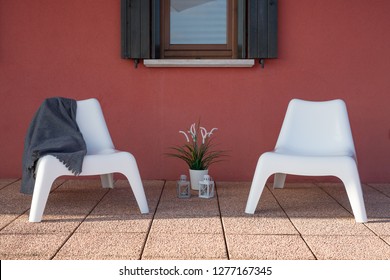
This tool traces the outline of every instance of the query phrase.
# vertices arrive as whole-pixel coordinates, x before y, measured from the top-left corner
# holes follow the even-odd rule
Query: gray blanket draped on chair
[[[87,151],[85,142],[76,122],[76,115],[77,103],[75,100],[61,97],[53,97],[45,100],[36,113],[29,127],[25,140],[23,158],[22,162],[23,166],[21,190],[21,193],[32,194],[35,182],[35,170],[37,162],[39,158],[48,155],[52,155],[59,159],[68,169],[76,175],[82,172],[82,163]]]

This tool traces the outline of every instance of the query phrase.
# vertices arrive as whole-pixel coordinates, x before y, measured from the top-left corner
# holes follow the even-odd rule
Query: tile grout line
[[[220,221],[222,230],[222,235],[224,240],[225,248],[227,256],[227,259],[230,260],[230,256],[228,247],[226,234],[224,225],[222,217],[222,214],[220,206],[219,197],[218,193],[217,182],[215,182],[215,190],[217,201],[218,208]]]
[[[15,180],[7,184],[0,188],[0,190],[2,190],[15,183],[20,180],[22,179],[20,178],[16,178],[18,179],[13,179],[11,180]]]
[[[378,189],[372,185],[371,184],[373,183],[368,184],[367,183],[363,184],[377,191],[387,197],[390,198],[390,196],[387,194]]]
[[[88,217],[96,208],[100,203],[108,194],[111,190],[112,189],[108,189],[104,194],[97,202],[95,205],[86,215],[81,221],[75,228],[74,230],[70,232],[70,233],[64,241],[59,247],[56,251],[56,252],[48,259],[53,260],[60,251],[65,245],[68,241],[74,234],[83,223]],[[64,183],[66,182],[65,180]]]
[[[389,246],[390,246],[390,242],[388,242],[382,238],[379,234],[377,234],[369,227],[365,224],[364,224],[368,229],[372,231],[375,235]],[[376,188],[370,184],[368,184],[366,183],[365,185],[384,195],[389,198],[390,198],[387,194]]]
[[[285,210],[277,199],[273,192],[271,190],[267,183],[266,186],[268,190],[274,198],[277,203],[284,213],[290,222],[291,224],[298,233],[300,237],[307,247],[315,259],[316,260],[318,260],[317,256],[314,253],[304,238],[301,233],[294,224],[290,218]]]
[[[156,214],[158,209],[158,207],[160,203],[162,195],[164,191],[165,187],[167,183],[167,180],[163,180],[164,183],[160,193],[160,195],[157,202],[155,210],[152,216],[151,221],[149,225],[148,229],[146,233],[145,239],[141,249],[140,256],[139,260],[143,260],[142,259],[146,245],[147,241],[149,237],[150,233],[154,220]]]
[[[329,193],[322,187],[317,183],[315,181],[313,184],[322,191],[328,196],[334,200],[337,204],[345,210],[352,215],[353,219],[354,217],[353,211],[352,214],[350,210],[345,207],[334,197]]]
[[[31,202],[30,205],[27,209],[23,211],[8,223],[2,227],[0,228],[0,232],[1,231],[10,225],[19,218],[28,212],[31,208]],[[61,183],[55,188],[53,189],[49,192],[49,195],[65,183],[65,181]],[[9,186],[15,183],[21,179],[18,179],[13,182],[5,186],[4,188]],[[32,195],[31,196],[32,198]]]
[[[320,186],[316,183],[314,183],[314,184],[330,197],[344,209],[349,213],[352,215],[353,219],[355,219],[353,212],[352,213],[346,208],[334,197],[329,193],[322,187]],[[367,225],[367,223],[362,223],[365,228],[366,228],[382,241],[389,246],[390,246],[390,244],[387,242],[378,234]],[[387,198],[388,197],[387,195],[381,192],[375,188],[367,184],[365,184],[365,185],[374,189],[380,193],[384,194]],[[348,200],[349,202],[349,197]]]

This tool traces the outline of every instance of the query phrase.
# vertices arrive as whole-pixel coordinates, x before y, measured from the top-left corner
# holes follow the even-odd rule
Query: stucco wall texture
[[[184,162],[164,156],[170,146],[183,143],[185,139],[177,131],[189,129],[191,124],[199,120],[207,128],[218,127],[214,141],[219,144],[219,148],[229,150],[229,156],[226,161],[211,166],[210,173],[216,180],[251,180],[260,154],[274,148],[288,102],[293,98],[316,100],[343,99],[347,105],[358,157],[360,175],[363,182],[390,182],[390,16],[390,1],[342,0],[323,1],[317,0],[279,0],[278,59],[266,60],[264,70],[257,64],[252,68],[147,68],[140,64],[136,70],[132,61],[120,58],[120,1],[94,0],[41,0],[37,1],[15,0],[0,0],[0,145],[0,178],[20,177],[24,137],[34,113],[45,97],[62,96],[77,99],[95,97],[100,100],[116,148],[129,151],[136,156],[142,179],[176,179],[180,174],[188,172]]]

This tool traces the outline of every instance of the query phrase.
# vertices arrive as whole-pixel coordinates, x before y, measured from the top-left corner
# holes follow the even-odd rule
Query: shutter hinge
[[[259,61],[259,62],[261,66],[261,68],[264,68],[265,61],[264,58],[261,58]]]
[[[139,59],[134,59],[134,64],[135,68],[137,68],[139,63]]]

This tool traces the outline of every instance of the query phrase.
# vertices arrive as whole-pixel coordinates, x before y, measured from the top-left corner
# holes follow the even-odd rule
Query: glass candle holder
[[[180,198],[190,198],[191,194],[190,187],[190,183],[187,179],[187,176],[185,175],[181,175],[179,180],[177,182],[177,197]]]

